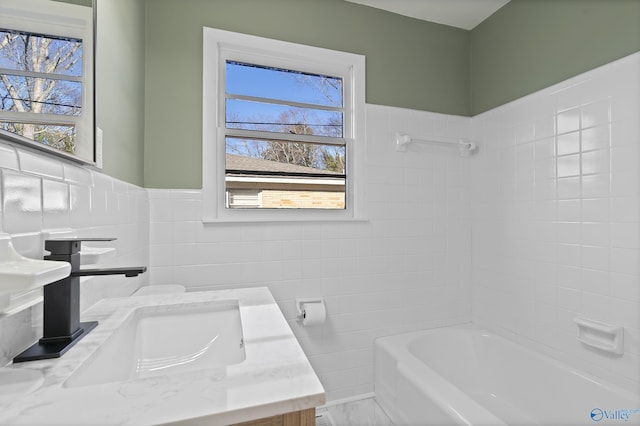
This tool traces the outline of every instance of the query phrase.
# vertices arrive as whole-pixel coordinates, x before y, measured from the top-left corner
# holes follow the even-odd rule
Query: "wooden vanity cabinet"
[[[254,420],[233,425],[234,426],[315,426],[315,408],[311,408],[305,410],[287,413],[266,418]]]

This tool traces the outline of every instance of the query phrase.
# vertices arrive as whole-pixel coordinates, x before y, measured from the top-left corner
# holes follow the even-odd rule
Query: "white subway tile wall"
[[[402,131],[416,138],[443,137],[468,137],[471,130],[469,118],[458,117],[373,105],[367,105],[367,184],[369,222],[202,224],[201,219],[201,191],[150,190],[150,242],[151,282],[155,284],[183,284],[190,290],[268,285],[325,387],[329,401],[373,392],[373,340],[379,336],[470,321],[471,310],[470,267],[471,263],[470,158],[459,158],[456,148],[413,146],[403,153],[395,151],[395,132]],[[329,319],[324,326],[302,327],[295,319],[295,297],[325,297]]]
[[[473,320],[495,331],[624,386],[636,389],[640,386],[640,269],[640,54],[634,54],[473,118],[473,128],[482,148],[472,163]],[[607,356],[582,346],[576,339],[577,331],[573,317],[584,317],[625,327],[625,354],[619,357]]]
[[[116,247],[116,258],[110,263],[122,265],[148,265],[149,201],[145,190],[69,162],[50,157],[0,142],[0,232],[10,234],[15,248],[25,256],[41,258],[44,249],[43,232],[67,230],[79,236],[101,236],[118,237],[117,241],[102,244]],[[12,315],[0,315],[0,366],[4,365],[41,336],[42,306],[39,304]],[[81,311],[87,308],[102,298],[109,296],[127,296],[148,281],[148,274],[143,274],[137,278],[111,277],[97,277],[83,278],[81,282]]]

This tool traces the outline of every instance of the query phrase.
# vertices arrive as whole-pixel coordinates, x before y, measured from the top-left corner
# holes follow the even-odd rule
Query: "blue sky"
[[[342,108],[342,81],[336,78],[255,66],[228,61],[226,67],[226,94],[241,95],[331,107]],[[313,135],[342,136],[342,113],[338,111],[330,111],[314,108],[303,108],[264,102],[259,102],[234,99],[226,99],[227,127],[278,132],[290,132],[293,128],[272,123],[284,123],[293,124],[302,123],[311,128]],[[268,146],[267,141],[227,138],[227,152],[252,157],[260,157],[260,152]],[[344,147],[326,145],[319,149],[344,156]],[[316,167],[324,167],[321,163]]]
[[[246,95],[322,105],[340,107],[342,98],[340,91],[331,89],[324,85],[325,91],[320,90],[323,78],[321,76],[271,69],[249,66],[233,62],[227,62],[226,79],[227,93]],[[339,84],[339,80],[332,78],[333,84]]]
[[[228,61],[226,72],[226,90],[228,94],[244,95],[325,106],[342,107],[342,83],[339,79],[270,68],[259,67]],[[325,124],[340,118],[340,114],[335,112],[316,109],[293,108],[289,106],[238,100],[227,100],[227,121],[247,121],[267,123],[278,121],[281,114],[291,112],[297,123],[305,116],[307,124]],[[316,135],[324,133],[322,126],[313,130]]]

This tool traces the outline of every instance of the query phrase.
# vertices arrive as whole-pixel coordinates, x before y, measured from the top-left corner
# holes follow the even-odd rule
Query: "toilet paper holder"
[[[296,306],[297,320],[300,321],[304,320],[304,314],[303,305],[308,304],[315,303],[319,303],[323,305],[324,305],[324,299],[322,298],[296,298],[295,300]]]

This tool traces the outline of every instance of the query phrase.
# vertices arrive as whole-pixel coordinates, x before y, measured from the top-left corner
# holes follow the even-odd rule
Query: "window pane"
[[[333,137],[339,138],[343,136],[343,116],[341,112],[303,108],[299,108],[276,104],[229,99],[226,102],[226,127],[235,129],[256,130],[280,133],[287,133]]]
[[[346,148],[342,146],[314,144],[273,140],[242,139],[228,137],[226,141],[225,176],[225,189],[227,196],[227,208],[269,208],[273,209],[288,208],[345,209],[345,180]]]
[[[71,154],[75,154],[76,144],[76,128],[72,125],[57,125],[51,124],[29,123],[0,122],[0,129],[14,133],[55,149]]]
[[[267,160],[275,163],[269,165],[269,172],[319,174],[330,176],[345,175],[345,163],[346,147],[342,145],[332,145],[272,140],[245,139],[232,137],[226,137],[226,153],[251,159]],[[266,164],[259,165],[255,162],[250,162],[233,169],[263,170]],[[259,169],[251,169],[250,164]],[[298,165],[304,169],[296,168]]]
[[[0,110],[11,111],[80,116],[82,107],[82,86],[80,82],[47,79],[10,75],[0,75]]]
[[[67,116],[80,116],[82,112],[82,89],[83,51],[82,40],[8,30],[0,30],[0,67],[6,71],[0,73],[0,128],[64,152],[75,154],[77,137],[75,124],[62,124],[49,119],[45,123],[30,114],[45,114]],[[16,113],[25,115],[17,119]],[[2,115],[6,111],[12,114]]]
[[[260,97],[300,103],[306,103],[339,108],[343,106],[343,86],[341,78],[312,74],[289,70],[247,64],[231,61],[226,61],[226,93],[230,94]]]
[[[82,76],[82,58],[83,52],[81,39],[60,38],[0,29],[0,68],[10,69],[31,72],[37,72],[51,74],[57,74],[77,77]]]

